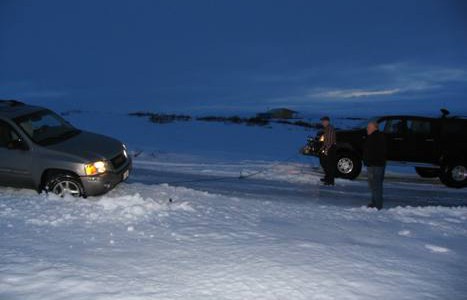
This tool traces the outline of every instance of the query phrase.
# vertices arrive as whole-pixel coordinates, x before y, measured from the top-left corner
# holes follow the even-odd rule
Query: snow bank
[[[43,226],[47,225],[56,226],[85,222],[88,224],[111,223],[119,222],[125,224],[139,222],[143,222],[155,217],[164,217],[174,211],[195,212],[188,202],[180,201],[180,197],[193,198],[193,191],[182,188],[172,188],[166,185],[159,186],[150,196],[144,197],[138,192],[142,189],[135,185],[130,188],[121,187],[104,196],[85,200],[68,197],[63,199],[53,195],[38,195],[30,191],[19,191],[12,189],[3,189],[0,197],[1,201],[0,206],[0,217],[20,217],[28,224]],[[174,194],[173,198],[178,201],[172,203],[173,199],[168,194]]]
[[[252,198],[229,197],[186,188],[165,185],[123,184],[106,196],[86,200],[62,199],[20,190],[0,189],[0,268],[0,299],[273,299],[462,299],[466,291],[463,279],[466,275],[467,227],[467,207],[398,207],[379,212],[365,208],[345,208],[329,205],[318,205],[310,202],[268,201]]]

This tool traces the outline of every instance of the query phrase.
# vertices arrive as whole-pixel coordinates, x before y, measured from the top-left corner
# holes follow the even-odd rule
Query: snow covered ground
[[[309,133],[302,129],[278,125],[270,129],[237,125],[209,124],[196,122],[155,125],[144,120],[121,115],[85,113],[69,116],[70,120],[79,127],[115,136],[123,140],[135,151],[144,151],[135,159],[135,169],[131,179],[106,195],[85,200],[39,195],[32,191],[0,188],[0,299],[376,299],[465,299],[467,267],[467,191],[448,189],[433,180],[420,180],[408,170],[391,169],[386,184],[386,209],[378,212],[364,207],[369,197],[364,176],[355,181],[338,180],[335,188],[319,186],[320,171],[315,160],[294,155]],[[251,178],[238,180],[239,174],[247,175],[258,171],[264,171]]]

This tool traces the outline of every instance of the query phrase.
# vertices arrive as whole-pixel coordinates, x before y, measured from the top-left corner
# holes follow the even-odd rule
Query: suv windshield
[[[19,117],[14,120],[18,126],[20,126],[29,137],[35,142],[41,145],[48,145],[55,144],[72,137],[80,133],[80,131],[75,128],[61,117],[49,110],[43,110],[31,114]]]

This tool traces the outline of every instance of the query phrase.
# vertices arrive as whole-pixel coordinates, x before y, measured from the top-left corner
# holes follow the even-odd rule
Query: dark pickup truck
[[[442,183],[449,187],[458,188],[467,187],[467,119],[462,117],[449,117],[449,112],[443,109],[443,116],[439,118],[403,115],[397,116],[385,116],[373,118],[379,125],[380,130],[387,136],[388,160],[391,164],[401,164],[415,167],[416,172],[422,177],[429,178],[439,177]],[[366,129],[363,127],[351,130],[336,130],[337,144],[337,150],[336,173],[338,177],[349,179],[356,179],[362,171],[362,156],[363,148],[366,138]],[[310,138],[303,150],[303,154],[321,157],[320,151],[323,141],[323,135],[320,131],[315,138]]]

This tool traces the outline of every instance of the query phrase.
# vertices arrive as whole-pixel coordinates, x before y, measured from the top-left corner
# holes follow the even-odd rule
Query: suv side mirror
[[[9,142],[7,146],[8,149],[11,150],[20,150],[25,151],[29,150],[29,148],[27,144],[20,138]]]

